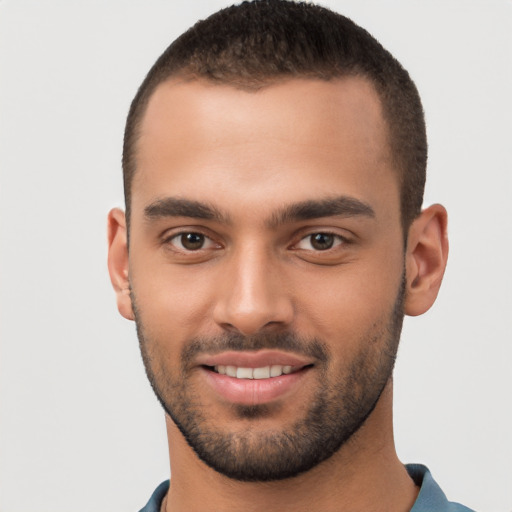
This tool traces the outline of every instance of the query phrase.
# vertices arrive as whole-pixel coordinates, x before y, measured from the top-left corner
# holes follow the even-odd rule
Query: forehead
[[[391,192],[397,201],[397,177],[392,170],[387,131],[378,94],[367,80],[356,76],[329,81],[302,79],[289,80],[252,91],[200,81],[182,81],[175,79],[162,83],[151,97],[142,121],[137,147],[137,169],[132,186],[132,211],[159,196],[176,195],[209,202],[228,198],[230,192],[235,192],[247,199],[265,196],[270,200],[270,189],[280,189],[280,200],[306,200],[320,196],[347,194],[355,197],[362,195],[387,196]]]

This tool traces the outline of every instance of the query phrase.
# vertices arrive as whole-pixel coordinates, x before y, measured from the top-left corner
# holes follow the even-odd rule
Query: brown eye
[[[205,243],[205,236],[199,233],[184,233],[180,235],[180,242],[183,248],[187,250],[191,250],[192,251],[202,249]]]
[[[207,260],[215,256],[216,253],[223,248],[222,244],[218,243],[207,235],[199,231],[190,231],[185,228],[169,236],[161,242],[167,252],[167,256],[177,258],[177,262],[192,263],[196,263]]]
[[[326,251],[342,244],[347,241],[339,235],[326,232],[316,232],[308,235],[301,239],[295,247],[297,249],[317,252],[320,251]]]
[[[335,239],[334,235],[326,233],[317,233],[310,235],[310,242],[312,247],[317,250],[327,250],[333,247]]]

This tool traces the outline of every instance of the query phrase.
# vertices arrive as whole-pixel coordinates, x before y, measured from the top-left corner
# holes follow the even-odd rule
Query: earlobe
[[[127,232],[125,215],[122,210],[115,208],[110,211],[108,217],[108,268],[112,285],[116,294],[118,310],[122,316],[130,320],[134,320],[134,316],[133,311],[130,294],[129,271],[129,264],[127,238]]]
[[[422,211],[421,215],[413,222],[409,230],[406,258],[407,287],[405,305],[405,314],[412,316],[423,314],[432,306],[438,294],[446,266],[448,253],[447,222],[447,212],[443,206],[436,204]]]

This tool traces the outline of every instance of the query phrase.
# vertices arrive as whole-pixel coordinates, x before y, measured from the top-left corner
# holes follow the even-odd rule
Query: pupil
[[[325,250],[330,249],[333,245],[334,241],[334,237],[331,235],[323,233],[318,233],[311,236],[311,243],[314,248],[318,250]]]
[[[191,250],[195,250],[199,249],[203,246],[204,242],[204,236],[200,234],[196,233],[188,233],[181,236],[181,242],[183,246],[187,249]]]

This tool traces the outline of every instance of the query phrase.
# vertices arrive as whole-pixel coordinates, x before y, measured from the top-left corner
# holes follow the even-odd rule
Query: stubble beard
[[[404,277],[388,323],[359,341],[360,351],[348,367],[333,379],[328,346],[320,340],[300,338],[292,332],[260,334],[248,337],[231,333],[219,337],[190,340],[181,355],[181,370],[174,376],[163,365],[163,358],[156,355],[154,341],[147,337],[133,290],[132,300],[141,352],[147,376],[159,402],[181,432],[187,442],[201,460],[217,472],[239,481],[266,482],[291,478],[311,469],[337,452],[363,425],[374,409],[393,371],[402,326],[405,283]],[[272,406],[264,404],[251,406],[233,405],[232,411],[249,426],[237,431],[217,428],[209,418],[208,413],[190,382],[190,363],[198,353],[216,353],[225,350],[258,350],[267,348],[287,350],[315,358],[318,386],[303,417],[281,429],[265,430],[251,428],[251,423],[272,414]]]

